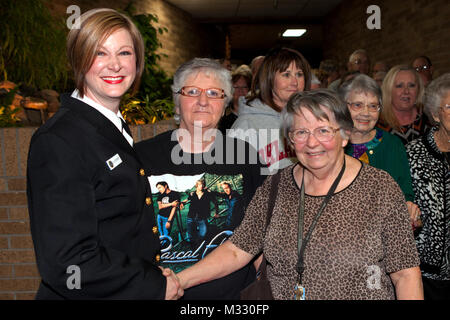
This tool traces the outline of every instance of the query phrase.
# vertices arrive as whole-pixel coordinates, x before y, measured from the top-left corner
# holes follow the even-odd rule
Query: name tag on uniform
[[[116,167],[122,163],[122,159],[120,158],[119,154],[117,154],[115,155],[106,161],[106,163],[108,166],[110,170],[112,170],[116,168]]]

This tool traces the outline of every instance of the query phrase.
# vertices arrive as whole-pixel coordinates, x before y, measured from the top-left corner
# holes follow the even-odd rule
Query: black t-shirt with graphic
[[[173,226],[168,236],[160,236],[162,248],[161,265],[178,272],[194,264],[203,258],[232,235],[234,229],[242,220],[243,214],[233,214],[233,220],[238,219],[236,223],[230,224],[228,215],[232,212],[243,212],[252,198],[256,190],[262,183],[266,177],[263,173],[263,169],[257,153],[249,144],[234,138],[220,136],[209,151],[202,154],[192,154],[183,152],[175,137],[175,131],[168,131],[153,138],[136,144],[136,149],[145,166],[146,172],[150,172],[149,181],[153,195],[153,202],[156,210],[159,193],[156,188],[156,182],[165,181],[173,192],[178,192],[180,197],[180,203],[173,218]],[[240,291],[253,281],[255,277],[255,269],[251,263],[243,268],[227,276],[186,290],[184,299],[239,299]],[[231,202],[218,194],[223,194],[224,181],[231,189],[236,198],[239,194],[239,202]],[[194,198],[197,184],[202,182],[205,201],[198,201]],[[202,225],[194,224],[188,218],[192,217],[193,212],[202,219]],[[190,241],[194,239],[202,239],[199,241]]]
[[[172,190],[168,193],[160,194],[157,199],[157,202],[161,202],[162,204],[166,204],[171,203],[176,200],[180,201],[180,196],[178,192]],[[171,211],[173,207],[171,205],[170,207],[166,207],[161,209],[156,208],[156,212],[160,215],[164,217],[169,218]]]

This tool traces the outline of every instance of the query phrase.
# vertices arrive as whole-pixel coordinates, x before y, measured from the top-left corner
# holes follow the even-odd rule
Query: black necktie
[[[128,133],[128,135],[132,138],[131,130],[130,129],[126,122],[122,119],[121,118],[122,128],[123,129]]]

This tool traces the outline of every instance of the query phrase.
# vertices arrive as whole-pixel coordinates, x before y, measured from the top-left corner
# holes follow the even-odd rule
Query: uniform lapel
[[[113,123],[98,111],[94,108],[83,102],[79,100],[74,98],[67,94],[63,94],[61,97],[61,105],[67,107],[81,117],[87,121],[93,126],[97,129],[97,132],[118,147],[124,151],[137,157],[136,153],[134,149],[128,142],[122,134]]]

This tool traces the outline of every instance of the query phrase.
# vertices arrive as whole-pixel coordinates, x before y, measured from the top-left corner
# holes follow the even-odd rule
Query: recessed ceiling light
[[[303,35],[307,30],[305,29],[286,29],[284,33],[281,35],[284,37],[299,37]]]

